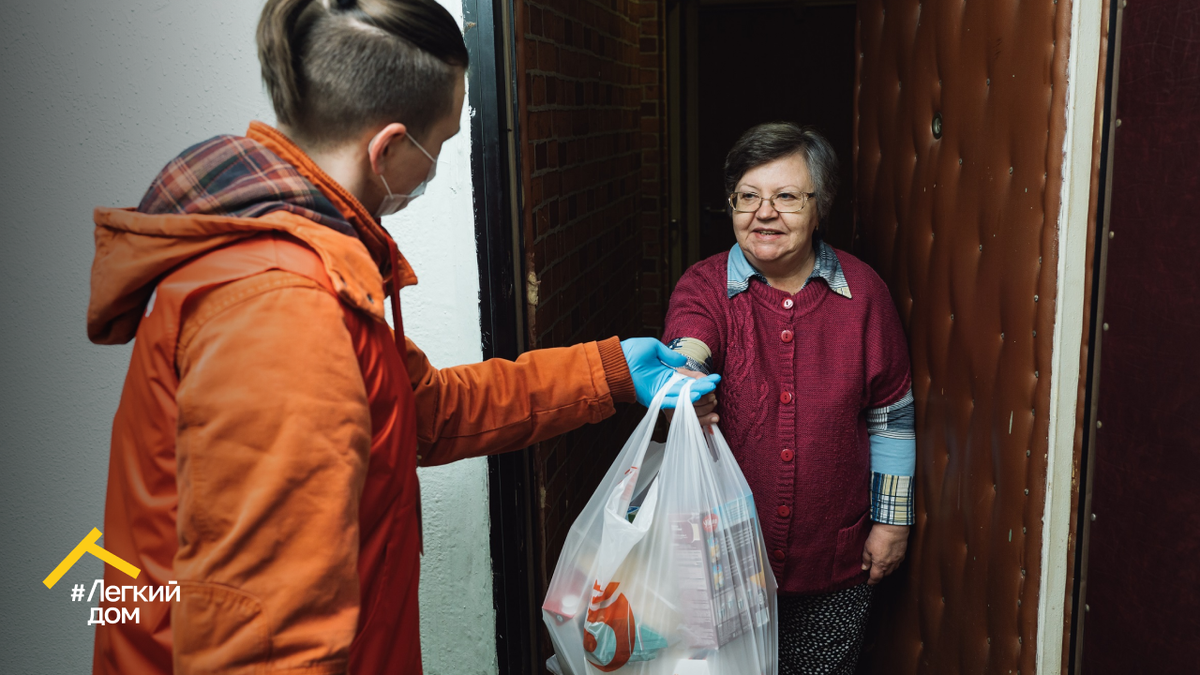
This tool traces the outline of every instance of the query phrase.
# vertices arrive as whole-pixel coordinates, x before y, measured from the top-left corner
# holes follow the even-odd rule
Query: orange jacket
[[[144,570],[136,585],[180,582],[177,603],[126,601],[122,606],[140,609],[140,622],[97,626],[94,673],[421,673],[418,615],[419,523],[416,467],[516,449],[613,414],[615,400],[633,401],[633,384],[617,339],[528,353],[519,358],[437,370],[410,340],[404,360],[384,319],[385,270],[390,273],[386,234],[360,204],[277,131],[255,122],[247,134],[293,166],[334,203],[361,236],[358,240],[285,210],[257,218],[143,214],[128,210],[97,209],[88,331],[94,342],[112,344],[137,338],[113,427],[105,520],[105,548]],[[400,256],[393,267],[400,286],[416,283],[408,264]],[[133,584],[122,572],[107,568],[106,585]]]

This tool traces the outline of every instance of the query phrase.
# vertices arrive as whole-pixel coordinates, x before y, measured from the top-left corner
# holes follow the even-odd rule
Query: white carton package
[[[569,531],[543,606],[543,617],[557,653],[548,666],[564,675],[615,673],[643,675],[776,675],[777,616],[775,579],[766,561],[761,529],[748,486],[719,429],[703,429],[685,392],[681,394],[665,445],[650,440],[667,385],[660,393]]]

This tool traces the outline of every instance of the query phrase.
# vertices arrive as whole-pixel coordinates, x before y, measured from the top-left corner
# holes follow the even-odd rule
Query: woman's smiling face
[[[807,202],[801,211],[794,213],[779,213],[767,199],[782,193],[800,194],[814,192],[805,158],[800,154],[793,154],[753,168],[743,175],[735,188],[737,192],[754,193],[764,198],[756,212],[733,212],[733,224],[737,242],[750,263],[769,276],[776,275],[783,276],[798,272],[812,253],[812,236],[818,225],[817,206],[814,199]]]

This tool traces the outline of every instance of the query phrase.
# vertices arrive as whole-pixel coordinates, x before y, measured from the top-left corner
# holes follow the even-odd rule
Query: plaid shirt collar
[[[222,135],[192,146],[170,162],[157,176],[144,196],[137,210],[146,214],[224,215],[245,218],[257,218],[278,210],[286,210],[352,237],[359,237],[346,218],[324,194],[293,167],[259,142],[250,138]]]
[[[812,272],[806,280],[804,286],[814,279],[823,279],[827,284],[831,291],[846,298],[851,298],[851,292],[834,249],[821,239],[817,241],[817,253]],[[729,253],[727,267],[727,297],[732,298],[742,292],[748,290],[751,280],[755,279],[768,284],[766,277],[749,263],[739,245],[735,243]]]
[[[246,136],[218,136],[191,147],[170,162],[155,179],[138,208],[139,212],[149,214],[223,215],[244,218],[258,218],[278,210],[288,211],[361,241],[387,279],[391,279],[390,236],[356,198],[331,178],[297,146],[281,132],[259,122],[252,122]],[[400,288],[417,283],[416,275],[402,254],[397,251],[398,280]]]

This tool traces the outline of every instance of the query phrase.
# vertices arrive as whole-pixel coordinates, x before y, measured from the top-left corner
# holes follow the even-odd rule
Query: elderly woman
[[[915,448],[910,368],[904,332],[886,286],[866,264],[820,240],[820,223],[827,217],[836,192],[837,158],[827,140],[811,129],[784,122],[758,125],[745,133],[728,154],[723,172],[737,243],[730,250],[697,263],[684,274],[671,297],[665,335],[672,348],[688,357],[690,370],[722,374],[724,384],[717,410],[722,428],[753,492],[779,594],[780,673],[854,673],[874,586],[902,562],[911,523]]]

